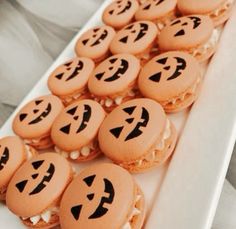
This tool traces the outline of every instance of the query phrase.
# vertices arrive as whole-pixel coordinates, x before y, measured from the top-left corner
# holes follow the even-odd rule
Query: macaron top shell
[[[19,216],[24,217],[29,217],[37,215],[41,213],[56,201],[58,200],[69,182],[71,177],[72,171],[71,167],[69,163],[66,159],[54,153],[44,153],[34,157],[30,160],[26,162],[20,167],[11,180],[9,184],[6,196],[6,202],[9,209],[14,213]]]
[[[86,86],[88,79],[92,72],[95,66],[94,62],[90,59],[88,58],[82,57],[80,58],[75,58],[66,62],[58,67],[53,71],[49,77],[48,82],[48,86],[52,93],[56,95],[66,95],[71,94],[79,90],[84,88]]]
[[[24,144],[19,137],[15,136],[8,136],[1,139],[0,140],[0,188],[5,187],[3,186],[7,185],[14,173],[18,168],[26,159],[26,152]]]
[[[60,209],[60,220],[62,228],[71,228],[69,229],[84,228],[96,229],[98,228],[109,229],[113,228],[118,229],[122,227],[128,219],[135,197],[135,185],[132,176],[125,170],[113,164],[98,164],[88,167],[83,171],[74,179],[65,192],[62,199]]]
[[[156,102],[154,100],[141,98],[143,99],[135,99],[124,103],[118,107],[113,110],[106,118],[102,124],[100,128],[98,137],[101,150],[105,153],[108,157],[117,162],[125,162],[134,161],[145,155],[161,136],[161,135],[164,130],[167,121],[165,113],[162,107]]]
[[[187,15],[188,14],[204,14],[209,13],[214,10],[215,10],[225,2],[227,0],[178,0],[178,8],[181,12],[182,13]]]
[[[115,31],[112,27],[108,26],[99,26],[101,27],[96,27],[89,30],[83,34],[81,36],[78,40],[75,47],[76,54],[79,56],[91,58],[91,59],[95,59],[99,58],[104,55],[105,55],[109,48],[110,43],[115,35]]]
[[[13,124],[13,129],[16,134],[23,138],[31,139],[33,138],[42,137],[43,135],[47,135],[50,131],[53,122],[55,118],[56,118],[63,108],[63,105],[59,98],[53,95],[45,95],[47,96],[42,96],[35,99],[27,103],[18,113],[14,119]]]
[[[89,78],[88,85],[90,92],[96,95],[100,96],[116,94],[116,93],[121,92],[129,87],[129,86],[137,77],[140,70],[140,61],[135,57],[129,54],[118,54],[113,56],[112,56],[107,59],[98,65],[95,69],[91,77]]]
[[[103,13],[102,18],[104,23],[111,26],[115,28],[120,28],[124,26],[128,23],[130,22],[133,17],[139,6],[138,2],[135,0],[115,0],[117,1],[113,1],[110,5],[109,4],[106,8]]]
[[[155,39],[157,34],[157,29],[156,25],[152,22],[148,21],[139,21],[128,25],[118,32],[112,41],[110,47],[111,52],[114,54],[122,53],[139,54],[146,50],[152,43]]]
[[[214,28],[212,20],[208,16],[196,15],[192,15],[188,16],[182,17],[176,19],[166,26],[162,30],[158,37],[159,48],[163,51],[180,50],[178,51],[194,48],[207,42],[210,38],[212,34]]]
[[[169,13],[175,10],[177,4],[177,0],[147,0],[141,5],[135,15],[136,20],[154,20],[159,18],[163,18],[165,16]]]
[[[146,96],[154,99],[158,101],[164,101],[179,95],[183,93],[191,87],[197,80],[199,76],[200,72],[200,67],[197,61],[191,55],[184,52],[173,51],[164,53],[155,57],[146,64],[143,68],[139,76],[138,82],[141,92]]]
[[[66,151],[76,150],[83,146],[89,144],[96,136],[100,125],[105,117],[105,112],[99,103],[95,101],[91,100],[81,100],[75,102],[71,104],[62,111],[53,124],[51,133],[51,137],[56,146]]]

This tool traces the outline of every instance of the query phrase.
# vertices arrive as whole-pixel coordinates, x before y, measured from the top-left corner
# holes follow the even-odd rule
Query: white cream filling
[[[226,11],[231,7],[234,2],[234,0],[227,0],[221,7],[210,13],[210,17],[211,16],[215,17],[213,16],[218,16],[223,12],[221,11]]]
[[[195,84],[185,93],[184,93],[180,96],[176,98],[171,99],[164,103],[163,104],[164,106],[168,104],[171,105],[172,105],[176,104],[178,100],[183,101],[184,101],[186,96],[189,94],[194,94],[196,92],[198,84],[200,83],[201,79],[199,76]]]
[[[198,48],[194,49],[191,51],[190,52],[194,57],[200,54],[201,56],[201,54],[205,54],[208,50],[209,49],[215,46],[218,42],[220,35],[220,31],[218,29],[214,29],[212,34],[209,40],[202,46]]]
[[[71,96],[67,96],[69,97],[63,99],[64,101],[68,103],[72,102],[72,101],[80,98],[83,94],[84,93],[78,93]]]
[[[69,157],[70,159],[75,160],[79,158],[80,157],[85,157],[89,156],[89,155],[94,149],[94,148],[93,144],[89,144],[89,145],[84,146],[79,150],[69,152],[61,150],[61,149],[56,146],[54,147],[55,151],[64,157],[67,158]]]
[[[96,101],[98,101],[101,105],[109,108],[110,107],[114,104],[119,105],[123,102],[123,99],[127,96],[120,96],[116,97],[114,99],[108,98],[104,99],[100,99],[100,101],[97,97]],[[135,96],[135,92],[132,90],[130,90],[127,94],[128,96],[133,97]]]
[[[31,151],[31,147],[27,145],[25,145],[26,151],[27,159],[29,159],[33,156]]]
[[[138,215],[142,212],[136,207],[136,205],[139,201],[141,199],[141,195],[138,195],[136,196],[135,205],[133,209],[130,217],[128,221],[122,228],[123,229],[132,229],[131,225],[132,219],[133,217]]]
[[[24,220],[25,220],[29,219],[33,225],[35,225],[41,220],[42,220],[46,223],[49,223],[50,220],[52,215],[58,214],[59,210],[59,207],[54,207],[50,209],[49,209],[38,215],[37,215],[30,217],[20,217]]]

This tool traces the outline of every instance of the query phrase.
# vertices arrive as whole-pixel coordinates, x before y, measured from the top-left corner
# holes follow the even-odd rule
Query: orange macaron
[[[110,45],[110,49],[113,54],[126,53],[128,53],[134,55],[138,58],[142,60],[146,60],[150,58],[150,53],[152,50],[155,44],[155,40],[157,35],[158,30],[156,26],[153,22],[147,21],[137,21],[126,26],[118,32],[117,33],[112,41]]]
[[[19,217],[23,224],[29,228],[35,228],[40,229],[51,228],[59,224],[59,217],[58,213],[60,200],[65,189],[72,179],[73,177],[73,171],[69,162],[58,154],[54,153],[43,153],[24,163],[17,171],[14,175],[9,184],[6,195],[6,202],[7,206],[13,213]]]
[[[56,117],[57,117],[64,107],[60,99],[53,95],[45,95],[47,96],[42,96],[35,99],[29,102],[22,108],[20,110],[15,117],[13,121],[12,127],[14,132],[24,140],[26,144],[28,144],[38,149],[43,149],[51,147],[53,144],[50,137],[51,128],[54,121]]]
[[[115,163],[125,168],[131,172],[142,172],[163,163],[171,156],[176,144],[177,136],[176,130],[174,126],[168,118],[160,104],[153,100],[144,98],[127,101],[129,102],[124,103],[115,109],[106,117],[99,130],[98,138],[100,147],[103,153]]]
[[[67,158],[75,162],[78,162],[91,160],[99,155],[100,151],[97,140],[97,136],[98,130],[101,124],[104,119],[106,114],[101,105],[95,101],[91,100],[81,100],[73,103],[66,107],[55,120],[52,127],[51,136],[52,140],[55,145],[55,151]]]
[[[122,229],[142,229],[145,216],[145,202],[143,193],[130,174],[125,169],[113,164],[103,163],[101,164],[96,164],[89,167],[82,171],[71,183],[66,190],[61,201],[60,212],[60,220],[62,229],[69,229],[83,228],[96,229],[100,228],[105,229],[117,228]]]
[[[176,12],[177,0],[147,0],[141,5],[135,15],[136,20],[146,20],[153,21],[157,26],[160,31],[166,24],[167,24],[171,21],[176,18]]]
[[[90,97],[87,89],[87,85],[88,79],[92,72],[95,66],[94,62],[91,59],[84,57],[79,58],[77,57],[68,61],[67,61],[56,68],[50,75],[47,83],[49,88],[52,93],[60,98],[65,105],[66,105],[76,100],[84,99]]]
[[[4,200],[5,198],[7,187],[10,180],[16,171],[21,165],[24,162],[33,156],[37,154],[36,150],[31,147],[24,144],[24,143],[19,137],[15,136],[7,136],[5,137],[0,139],[0,200]]]
[[[202,78],[198,61],[188,53],[176,51],[172,51],[161,54],[155,57],[151,60],[145,65],[140,73],[138,81],[139,88],[144,96],[155,100],[162,105],[166,112],[177,112],[182,110],[189,106],[197,99],[201,86]]]
[[[226,21],[227,21],[231,14],[233,7],[235,1],[233,0],[178,0],[178,8],[180,12],[184,15],[197,14],[208,15],[213,21],[215,26],[218,26],[222,24]]]
[[[159,46],[159,50],[162,52],[171,51],[183,51],[187,52],[192,55],[201,62],[203,62],[207,60],[213,55],[216,50],[219,38],[219,31],[216,29],[214,29],[213,22],[208,16],[198,15],[192,15],[188,16],[182,17],[176,19],[166,26],[162,30],[158,37],[157,41]]]
[[[105,110],[109,112],[117,106],[126,101],[137,97],[139,93],[137,87],[137,79],[140,69],[140,61],[134,56],[130,54],[118,54],[113,56],[112,56],[105,60],[96,67],[92,75],[89,79],[88,84],[89,91],[91,92],[91,96],[103,106]]]
[[[92,28],[82,34],[77,41],[75,47],[75,51],[77,55],[77,56],[90,58],[96,63],[101,61],[107,57],[108,57],[109,53],[109,46],[116,32],[115,31],[112,27],[103,25],[104,26],[100,26]]]
[[[138,0],[116,0],[107,6],[103,13],[102,18],[103,22],[108,25],[111,26],[116,29],[120,29],[130,23],[134,18],[135,12],[138,10],[139,4],[137,1]]]

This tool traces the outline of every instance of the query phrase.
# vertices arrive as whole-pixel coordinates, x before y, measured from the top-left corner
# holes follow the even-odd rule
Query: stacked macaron
[[[102,15],[103,23],[84,32],[78,38],[75,44],[75,56],[63,62],[49,75],[47,85],[52,94],[34,98],[19,110],[12,123],[13,130],[17,136],[0,139],[0,199],[5,199],[8,207],[27,227],[40,229],[53,227],[60,224],[62,228],[99,228],[142,229],[145,217],[145,203],[142,191],[129,173],[143,173],[170,160],[177,142],[177,132],[174,125],[165,113],[179,112],[191,106],[197,100],[203,80],[200,63],[208,61],[216,51],[220,34],[218,26],[223,24],[229,17],[235,0],[215,0],[209,1],[197,0],[114,0],[106,7]],[[74,173],[71,165],[78,164],[89,160],[93,165],[85,169],[73,180]],[[109,164],[96,164],[95,157],[105,156],[111,160]],[[45,149],[52,153],[44,153]]]

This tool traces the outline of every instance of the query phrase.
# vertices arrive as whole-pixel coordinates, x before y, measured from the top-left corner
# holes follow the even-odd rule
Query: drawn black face
[[[174,20],[174,22],[170,25],[173,26],[178,25],[178,30],[175,34],[174,37],[183,36],[187,33],[191,33],[191,31],[196,29],[197,28],[201,25],[201,18],[194,16],[188,16],[190,17],[186,17]]]
[[[110,132],[115,138],[119,139],[121,134],[123,131],[125,136],[124,141],[126,141],[131,140],[138,137],[139,136],[143,133],[142,128],[145,128],[147,125],[149,121],[149,112],[145,109],[147,108],[142,107],[141,117],[139,117],[137,122],[133,129],[129,132],[125,129],[126,125],[120,126],[110,129]],[[128,125],[130,125],[138,118],[132,117],[132,115],[137,108],[137,110],[140,109],[135,106],[131,106],[133,107],[128,107],[123,109],[123,113],[124,112],[128,114],[128,118],[125,120]]]
[[[87,195],[87,199],[85,199],[83,200],[93,201],[95,195],[101,195],[101,197],[100,201],[98,205],[92,213],[88,217],[88,219],[96,219],[101,217],[105,215],[108,211],[107,205],[111,205],[113,202],[115,194],[115,191],[112,182],[106,178],[103,179],[104,187],[104,193],[101,193],[101,194],[97,192],[96,193],[92,192],[91,194],[90,191]],[[85,203],[74,206],[71,209],[71,213],[75,220],[78,221],[80,217],[81,213],[86,202]],[[85,183],[86,187],[92,187],[96,188],[96,184],[94,185],[93,185],[95,178],[96,180],[96,175],[92,175],[83,179],[84,183]],[[105,197],[104,195],[105,193]]]
[[[173,80],[180,76],[185,69],[187,65],[185,60],[183,58],[179,57],[174,57],[175,60],[176,58],[176,66],[170,65],[168,63],[169,58],[167,57],[156,60],[156,63],[161,65],[163,66],[163,70],[154,74],[148,78],[154,82],[159,83],[162,77],[166,79],[168,81]]]
[[[44,176],[43,177],[33,190],[29,192],[29,195],[34,195],[39,193],[47,187],[47,185],[51,180],[53,176],[55,171],[55,167],[52,162],[51,164],[50,162],[49,166],[46,171],[46,175]],[[31,176],[33,180],[36,180],[40,174],[45,173],[44,169],[41,169],[42,165],[46,162],[44,160],[40,160],[38,161],[32,162],[32,168],[37,172],[34,172]],[[27,185],[27,183],[29,183],[32,181],[30,180],[26,179],[19,182],[15,185],[19,192],[23,194],[25,189]]]
[[[126,11],[130,10],[131,6],[132,6],[132,2],[128,0],[129,1],[122,0],[124,1],[120,0],[115,2],[114,2],[112,6],[111,5],[112,10],[111,8],[108,13],[111,15],[120,15],[126,13]]]
[[[0,145],[0,150],[4,150],[3,151],[1,158],[0,156],[0,171],[4,168],[7,163],[9,159],[10,154],[9,153],[9,149],[6,147],[3,148],[5,149],[1,149],[4,147]]]
[[[113,58],[109,60],[109,61],[111,65],[109,65],[109,69],[100,73],[97,73],[95,76],[99,81],[102,80],[106,82],[111,82],[116,80],[123,76],[125,74],[129,67],[129,65],[128,61],[124,59]]]
[[[145,2],[142,9],[144,10],[148,10],[152,8],[153,7],[159,6],[159,5],[165,1],[166,0],[153,0],[151,3],[147,2],[146,4]]]
[[[44,120],[50,113],[52,109],[51,103],[46,103],[42,100],[35,100],[33,105],[32,103],[32,113],[24,113],[24,112],[19,115],[19,119],[21,123],[22,122],[26,121],[28,125],[32,125],[37,124]],[[46,104],[46,109],[45,107]]]
[[[66,82],[71,80],[75,78],[75,77],[79,75],[80,71],[83,70],[84,64],[80,59],[78,62],[77,60],[76,66],[73,65],[75,65],[74,61],[72,61],[68,63],[64,64],[63,68],[62,70],[61,68],[62,72],[55,75],[55,78],[61,81],[62,80]]]
[[[82,113],[82,120],[78,128],[76,128],[76,134],[80,133],[82,131],[86,128],[91,117],[92,111],[91,107],[90,106],[85,104],[84,107],[83,114],[80,109],[78,109],[78,106],[76,106],[66,111],[66,112],[70,117],[71,115],[71,122],[68,124],[67,124],[61,128],[60,127],[60,131],[67,135],[73,134],[71,132],[74,126],[78,127],[78,121],[79,117],[81,114]]]
[[[96,28],[91,31],[90,37],[83,40],[82,41],[83,45],[88,47],[88,46],[92,47],[96,46],[100,44],[105,40],[108,35],[108,31],[106,29],[100,28]]]
[[[128,32],[128,34],[124,36],[119,40],[120,42],[125,44],[129,43],[131,44],[136,42],[142,39],[146,34],[149,28],[148,24],[144,23],[139,23],[138,22],[131,24],[124,28],[124,31]]]

